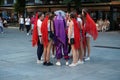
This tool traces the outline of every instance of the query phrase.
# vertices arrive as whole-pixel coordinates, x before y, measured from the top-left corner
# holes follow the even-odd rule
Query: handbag
[[[54,39],[54,35],[52,31],[50,31],[50,38],[53,39]]]
[[[50,38],[53,39],[54,39],[54,35],[55,36],[51,29],[51,20],[50,22]]]
[[[71,38],[70,40],[70,44],[74,44],[75,42],[74,43],[74,38]]]

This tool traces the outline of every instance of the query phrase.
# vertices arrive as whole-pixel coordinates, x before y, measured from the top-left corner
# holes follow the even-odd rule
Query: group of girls
[[[85,63],[83,62],[89,60],[90,60],[90,37],[91,37],[95,40],[97,39],[98,33],[97,31],[95,22],[92,19],[87,11],[87,9],[82,9],[82,15],[78,14],[74,11],[70,13],[66,13],[65,17],[62,16],[61,13],[57,14],[47,13],[45,15],[41,12],[37,12],[36,15],[36,19],[35,19],[33,32],[32,39],[32,44],[33,46],[37,45],[37,57],[38,55],[37,63],[43,63],[43,65],[48,66],[52,66],[53,64],[50,60],[50,54],[52,50],[54,54],[54,50],[56,51],[55,56],[57,60],[56,64],[57,66],[61,66],[61,59],[63,56],[66,62],[65,64],[71,67],[73,66],[77,66],[77,65]],[[71,63],[69,61],[70,56],[67,56],[71,53],[70,52],[72,53],[72,59],[73,59]],[[42,54],[43,54],[44,58],[43,57],[44,61],[43,62],[41,58]],[[89,54],[86,54],[86,50],[87,52]]]

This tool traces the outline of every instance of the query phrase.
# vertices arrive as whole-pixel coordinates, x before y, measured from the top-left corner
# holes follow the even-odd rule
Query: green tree
[[[30,0],[16,0],[16,3],[14,5],[14,10],[17,14],[17,18],[18,18],[18,14],[24,15],[23,16],[25,19],[26,15],[26,11],[27,13],[26,7],[26,3]]]
[[[16,0],[16,3],[14,5],[14,10],[17,14],[17,20],[18,18],[18,14],[24,15],[23,16],[25,21],[26,13],[25,15],[26,11],[26,3],[30,0]]]
[[[14,5],[14,11],[20,14],[24,14],[25,10],[25,0],[16,0],[16,3]]]
[[[4,0],[0,0],[0,4],[1,6],[4,2]]]
[[[81,0],[64,0],[63,3],[67,5],[68,11],[70,11],[71,4],[74,3],[75,5],[74,9],[75,8],[77,11],[79,8],[80,5],[81,7]]]

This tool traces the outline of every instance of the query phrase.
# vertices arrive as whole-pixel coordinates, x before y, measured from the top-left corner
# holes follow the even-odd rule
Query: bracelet
[[[39,35],[39,37],[42,37],[42,35]]]

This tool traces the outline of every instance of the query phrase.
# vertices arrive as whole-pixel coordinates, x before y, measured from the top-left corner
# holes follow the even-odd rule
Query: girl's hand
[[[43,44],[43,42],[42,37],[39,37],[40,43]]]
[[[68,39],[68,43],[70,44],[70,39]]]

